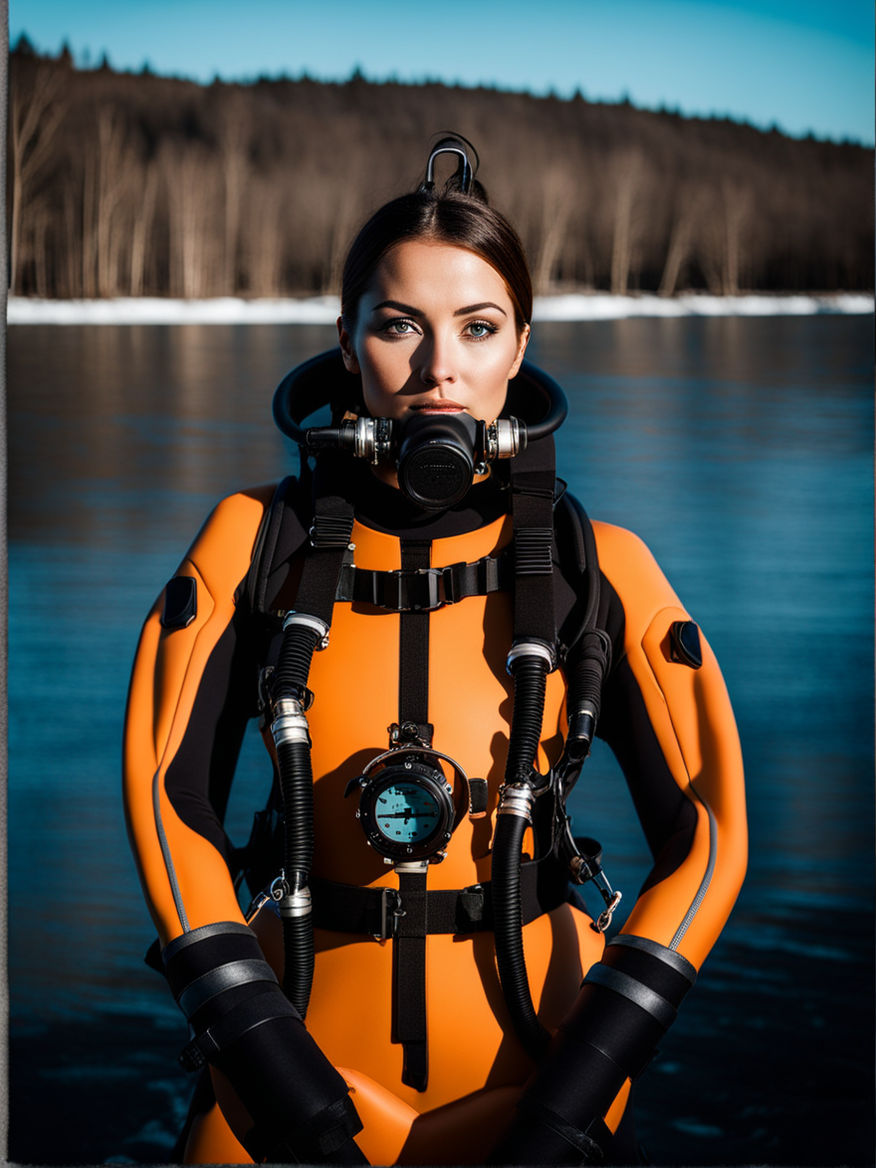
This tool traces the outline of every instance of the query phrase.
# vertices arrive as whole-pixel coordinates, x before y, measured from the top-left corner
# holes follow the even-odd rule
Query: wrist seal
[[[493,1162],[507,1164],[576,1164],[594,1162],[586,1157],[603,1118],[626,1079],[635,1079],[650,1061],[657,1043],[675,1018],[680,1003],[696,978],[695,968],[680,955],[651,940],[630,935],[619,935],[606,948],[602,958],[586,975],[575,1004],[554,1037],[542,1065],[519,1101],[517,1118],[495,1154]]]
[[[317,1164],[328,1162],[352,1164],[367,1163],[352,1138],[362,1125],[343,1079],[311,1038],[297,1010],[285,997],[270,966],[265,961],[255,934],[246,926],[232,921],[197,928],[170,943],[163,953],[166,973],[175,997],[185,1013],[194,1036],[183,1054],[183,1064],[193,1068],[209,1062],[225,1074],[255,1123],[253,1129],[242,1138],[254,1158]]]

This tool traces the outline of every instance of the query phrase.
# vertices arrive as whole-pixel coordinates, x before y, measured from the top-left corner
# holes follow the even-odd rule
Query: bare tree
[[[532,267],[533,286],[537,292],[545,292],[549,290],[557,273],[559,261],[563,253],[569,246],[570,222],[576,206],[576,194],[577,184],[569,166],[558,161],[547,166],[542,173],[541,188],[540,220],[534,261]]]
[[[610,171],[610,189],[613,189],[614,207],[611,266],[611,293],[621,296],[627,292],[637,229],[636,212],[636,202],[641,196],[645,168],[643,152],[637,147],[623,150],[614,156]]]
[[[736,295],[740,289],[740,269],[745,258],[743,248],[752,205],[751,191],[737,181],[722,178],[710,201],[711,215],[701,217],[697,252],[709,290],[717,295]]]
[[[146,290],[146,269],[148,244],[152,236],[159,185],[159,171],[153,159],[143,163],[130,173],[131,186],[139,191],[139,210],[133,217],[130,236],[130,255],[128,292],[132,296],[143,296]]]
[[[95,228],[96,278],[97,295],[102,297],[118,295],[121,285],[120,274],[123,261],[130,258],[130,240],[119,230],[120,206],[126,194],[132,199],[138,196],[131,183],[131,176],[136,167],[136,157],[127,137],[127,128],[119,112],[111,107],[104,106],[99,109],[97,116],[97,186],[95,204],[96,221]]]
[[[680,277],[693,254],[695,234],[703,212],[703,201],[700,192],[687,184],[677,191],[674,207],[674,215],[666,252],[658,293],[662,296],[672,296],[677,290]]]
[[[221,219],[216,190],[221,189],[219,168],[214,154],[205,145],[168,142],[163,145],[161,156],[170,240],[170,294],[188,299],[215,295],[221,285],[218,273],[221,268],[220,251],[221,232],[216,229]]]
[[[270,178],[252,175],[247,185],[246,202],[248,212],[241,225],[242,278],[244,287],[258,295],[272,297],[280,295],[284,289],[282,284],[286,235],[283,221],[286,208],[286,184],[276,171]]]
[[[224,200],[223,265],[221,284],[225,294],[232,294],[239,289],[239,251],[242,210],[250,168],[249,153],[251,118],[251,106],[241,89],[233,88],[226,94],[218,110],[218,140],[220,151]]]
[[[64,73],[47,63],[36,66],[30,88],[25,88],[21,81],[21,69],[16,69],[14,82],[10,87],[9,138],[11,178],[10,285],[13,291],[19,291],[23,216],[34,197],[34,188],[52,158],[64,111],[60,98],[64,85]]]

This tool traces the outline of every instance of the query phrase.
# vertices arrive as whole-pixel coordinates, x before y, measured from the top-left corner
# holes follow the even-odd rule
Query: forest
[[[788,136],[729,119],[693,118],[616,103],[439,84],[376,83],[356,72],[343,84],[284,78],[204,85],[154,74],[115,72],[105,58],[97,68],[76,68],[66,48],[56,57],[38,55],[23,38],[10,54],[7,195],[10,288],[13,294],[54,298],[296,296],[335,291],[342,258],[359,225],[383,201],[418,185],[433,134],[451,128],[476,143],[489,200],[515,223],[527,250],[537,292],[596,290],[614,293],[704,291],[712,293],[873,290],[873,151],[859,144]]]

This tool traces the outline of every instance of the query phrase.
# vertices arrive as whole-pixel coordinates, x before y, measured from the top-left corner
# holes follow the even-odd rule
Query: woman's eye
[[[474,339],[479,340],[483,339],[490,335],[494,334],[497,330],[496,326],[486,321],[472,321],[467,326],[468,334]]]
[[[384,330],[392,335],[406,336],[416,332],[415,324],[411,321],[406,319],[392,319],[384,326]]]

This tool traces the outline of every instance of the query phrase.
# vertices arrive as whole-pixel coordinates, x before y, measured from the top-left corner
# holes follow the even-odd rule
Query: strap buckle
[[[399,918],[406,915],[401,903],[401,897],[399,891],[390,887],[380,888],[379,916],[379,931],[372,934],[375,940],[382,941],[393,938],[397,935]]]
[[[399,611],[434,611],[453,601],[452,573],[450,568],[429,568],[396,570],[388,573],[384,602],[386,606]]]

